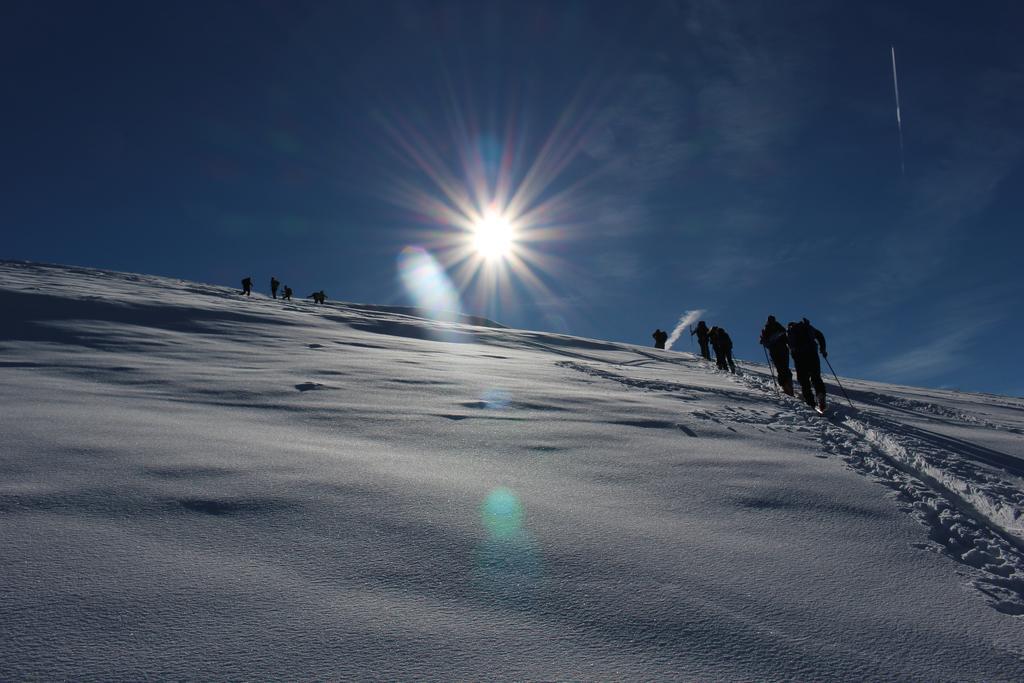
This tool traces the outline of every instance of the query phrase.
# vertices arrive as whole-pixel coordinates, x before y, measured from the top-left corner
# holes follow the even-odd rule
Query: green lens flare
[[[490,492],[481,507],[481,516],[484,525],[493,538],[505,538],[518,533],[521,529],[524,513],[522,505],[511,489],[501,487]]]

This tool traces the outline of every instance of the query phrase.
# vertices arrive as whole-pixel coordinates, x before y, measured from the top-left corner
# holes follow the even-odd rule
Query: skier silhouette
[[[291,301],[292,297],[293,291],[289,286],[285,285],[283,291],[282,299]]]
[[[794,390],[791,372],[789,366],[789,351],[786,330],[776,319],[773,315],[769,315],[760,337],[760,344],[766,348],[775,367],[780,385],[786,394],[793,396]]]
[[[252,281],[251,277],[245,277],[241,282],[242,286],[242,290],[241,294],[246,296],[250,296],[252,287]]]
[[[818,354],[820,349],[821,356],[827,358],[825,338],[821,332],[812,326],[806,317],[799,322],[789,322],[787,329],[787,341],[793,359],[798,381],[802,390],[802,395],[806,403],[824,412],[826,391],[821,375],[820,360]],[[817,393],[817,401],[814,400]]]
[[[319,291],[311,294],[306,298],[312,298],[316,304],[325,304],[326,296],[323,289]]]
[[[660,349],[664,349],[667,340],[669,335],[665,331],[661,331],[658,327],[652,335],[655,341],[655,348]]]
[[[280,283],[276,278],[272,276],[271,278],[270,285],[272,293],[272,297],[277,300],[277,293]]]
[[[733,345],[730,337],[726,331],[722,328],[715,326],[710,331],[708,336],[715,352],[717,367],[723,370],[729,370],[735,375],[736,370],[731,351]]]
[[[691,336],[696,335],[699,343],[701,355],[705,360],[710,360],[710,355],[708,347],[709,337],[709,331],[705,321],[701,320],[698,324],[696,329],[691,331]]]

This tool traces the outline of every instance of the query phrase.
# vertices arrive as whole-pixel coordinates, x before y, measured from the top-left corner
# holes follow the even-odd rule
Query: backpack
[[[809,323],[801,322],[797,323],[790,323],[788,327],[787,336],[788,342],[790,349],[793,354],[807,353],[817,353],[817,349],[813,329]]]

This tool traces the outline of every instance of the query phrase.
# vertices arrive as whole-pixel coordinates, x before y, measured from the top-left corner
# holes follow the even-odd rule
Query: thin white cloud
[[[928,311],[933,322],[917,332],[917,337],[929,340],[919,346],[898,352],[867,368],[868,375],[882,377],[888,381],[905,382],[929,380],[968,367],[980,357],[977,350],[987,343],[984,339],[1013,313],[1012,308],[1015,304],[1014,293],[1011,287],[1000,285],[980,289],[954,297],[932,301]],[[913,332],[904,329],[903,338],[912,338]]]
[[[721,245],[710,250],[698,265],[689,273],[689,280],[707,287],[726,287],[732,290],[754,289],[768,279],[778,280],[782,272],[797,265],[808,253],[812,247],[809,242],[795,242],[776,247],[762,247],[756,251],[752,250],[741,241]]]
[[[768,5],[738,11],[727,2],[681,3],[663,2],[658,19],[680,27],[686,37],[673,47],[660,46],[652,55],[654,65],[623,80],[601,119],[597,132],[589,137],[583,151],[603,167],[604,191],[596,200],[601,209],[592,228],[598,235],[640,238],[652,227],[664,228],[664,217],[656,215],[650,199],[672,185],[685,187],[686,177],[706,179],[710,175],[748,185],[756,178],[755,191],[736,186],[731,202],[696,220],[694,215],[683,216],[678,231],[696,237],[715,231],[719,237],[768,230],[780,223],[781,215],[763,199],[767,178],[782,177],[776,166],[809,115],[810,98],[797,87],[813,60],[798,54],[813,40],[794,45],[777,40],[780,22],[771,22],[774,10]],[[709,281],[738,283],[736,277],[753,286],[766,272],[763,254],[751,255],[748,249],[735,247],[708,254],[697,276]],[[608,244],[618,252],[619,244]]]
[[[971,358],[970,347],[991,328],[994,321],[987,322],[957,329],[943,330],[940,336],[919,347],[898,354],[876,365],[867,372],[871,375],[885,377],[888,381],[897,382],[921,381],[950,373],[967,365]]]
[[[605,112],[600,132],[586,152],[605,164],[605,172],[632,187],[646,187],[670,177],[695,156],[696,152],[686,133],[691,116],[691,99],[680,85],[666,74],[640,73],[626,79],[619,89],[615,100]]]

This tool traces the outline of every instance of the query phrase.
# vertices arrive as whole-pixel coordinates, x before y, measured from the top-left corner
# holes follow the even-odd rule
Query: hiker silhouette
[[[668,338],[668,333],[658,328],[652,335],[655,341],[655,348],[660,349],[664,349]]]
[[[723,328],[715,326],[709,332],[708,336],[713,348],[715,352],[717,366],[719,369],[728,370],[735,374],[736,370],[732,355],[732,350],[733,344],[729,335]]]
[[[786,329],[776,319],[773,315],[769,315],[760,335],[760,344],[766,348],[776,370],[778,381],[784,392],[791,396],[794,395],[793,379],[789,366],[789,350]]]
[[[699,343],[701,355],[705,360],[710,360],[710,355],[708,346],[709,342],[709,330],[704,320],[700,320],[695,330],[691,330],[691,336],[696,335]]]
[[[809,405],[824,411],[826,391],[821,375],[820,361],[818,353],[827,358],[825,337],[820,331],[813,327],[806,317],[799,322],[790,322],[787,327],[787,342],[794,364],[804,400]]]

